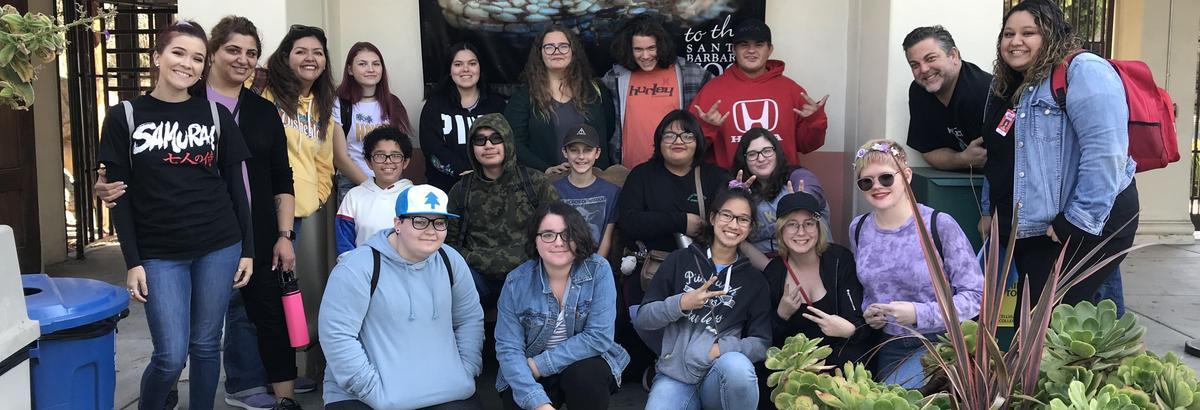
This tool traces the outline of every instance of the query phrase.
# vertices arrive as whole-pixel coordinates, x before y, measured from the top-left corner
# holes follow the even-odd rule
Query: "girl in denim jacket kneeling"
[[[497,358],[501,366],[495,382],[507,409],[552,409],[566,404],[572,409],[607,409],[610,395],[618,390],[621,374],[629,359],[627,352],[614,341],[614,324],[617,311],[614,275],[607,261],[596,254],[597,245],[586,222],[575,208],[559,200],[540,206],[530,221],[525,249],[530,259],[508,274],[500,296],[495,334]]]

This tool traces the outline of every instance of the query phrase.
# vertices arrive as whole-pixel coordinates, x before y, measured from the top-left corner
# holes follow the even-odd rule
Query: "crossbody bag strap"
[[[697,166],[694,170],[694,174],[695,186],[700,214],[702,219],[707,219],[707,215],[705,211],[705,198],[702,186],[701,179],[701,167]]]
[[[219,164],[219,156],[220,144],[219,142],[221,134],[221,123],[217,109],[217,103],[214,101],[209,101],[211,113],[215,131],[214,150],[213,148],[214,159],[213,164]]]

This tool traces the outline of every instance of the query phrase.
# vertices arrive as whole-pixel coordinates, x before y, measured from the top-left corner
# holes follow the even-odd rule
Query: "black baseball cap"
[[[562,147],[566,147],[574,143],[582,143],[591,147],[596,148],[600,146],[599,142],[598,133],[593,127],[585,123],[577,127],[573,128],[564,135]]]
[[[808,211],[819,217],[823,212],[818,200],[812,195],[806,192],[801,191],[788,194],[781,198],[777,207],[777,217],[780,218],[792,212],[799,210],[803,210]]]
[[[734,44],[745,41],[761,41],[771,43],[771,33],[770,29],[763,21],[756,19],[745,19],[735,28],[732,41]]]

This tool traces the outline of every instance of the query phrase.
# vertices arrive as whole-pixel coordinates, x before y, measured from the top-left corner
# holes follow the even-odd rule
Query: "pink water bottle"
[[[308,328],[299,283],[293,271],[281,271],[280,276],[282,291],[282,301],[287,329],[291,346],[295,348],[304,347],[310,343]]]

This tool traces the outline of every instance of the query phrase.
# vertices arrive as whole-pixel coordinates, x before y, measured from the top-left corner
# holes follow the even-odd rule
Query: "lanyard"
[[[806,304],[812,305],[811,299],[809,297],[802,286],[800,285],[800,281],[798,276],[793,270],[787,258],[785,258],[785,266],[790,277],[794,282]]]

